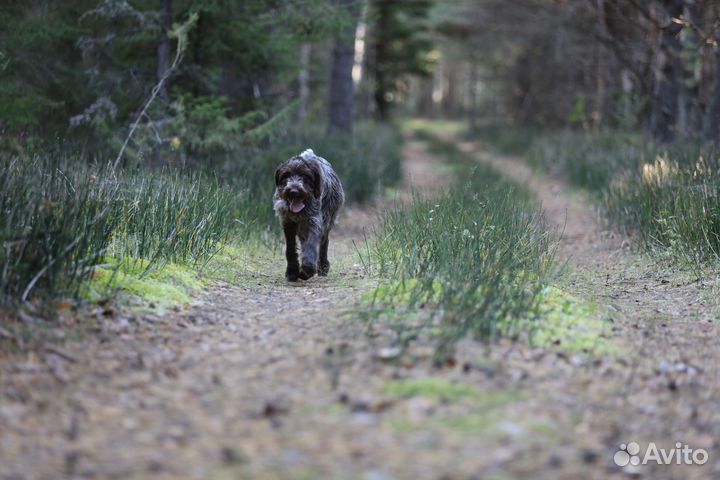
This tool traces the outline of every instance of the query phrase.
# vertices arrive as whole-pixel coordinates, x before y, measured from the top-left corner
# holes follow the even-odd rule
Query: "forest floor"
[[[0,358],[0,479],[114,478],[281,479],[553,479],[654,478],[720,478],[720,371],[718,283],[669,269],[631,251],[625,238],[607,231],[588,201],[560,180],[531,172],[520,159],[492,154],[480,144],[464,142],[460,146],[536,192],[548,222],[560,235],[556,257],[567,265],[556,286],[597,306],[595,315],[604,322],[603,339],[615,347],[606,354],[573,353],[561,344],[543,348],[505,339],[488,346],[468,341],[461,344],[454,361],[439,369],[420,351],[397,360],[388,354],[382,329],[369,336],[367,326],[357,315],[364,294],[377,285],[358,257],[377,219],[377,213],[397,200],[378,201],[374,206],[347,209],[331,244],[331,275],[292,285],[283,279],[284,260],[279,248],[243,258],[243,283],[217,285],[186,311],[99,318],[100,331],[58,347]],[[612,462],[619,445],[633,442],[670,450],[677,442],[708,450],[709,460],[704,466],[650,465],[621,469]],[[452,173],[428,153],[422,142],[408,141],[405,147],[405,183],[398,201],[408,201],[410,189],[431,191],[451,185]]]

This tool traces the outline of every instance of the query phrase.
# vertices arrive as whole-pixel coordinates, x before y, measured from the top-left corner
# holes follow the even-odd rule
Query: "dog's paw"
[[[299,274],[299,278],[303,280],[307,280],[314,276],[316,272],[316,267],[313,265],[304,264],[301,268]]]
[[[295,265],[293,266],[288,266],[285,274],[287,281],[294,282],[296,282],[300,277],[300,271],[299,266]]]
[[[324,261],[326,262],[321,262],[318,272],[319,277],[320,276],[327,276],[327,275],[330,270],[330,262],[328,261]]]

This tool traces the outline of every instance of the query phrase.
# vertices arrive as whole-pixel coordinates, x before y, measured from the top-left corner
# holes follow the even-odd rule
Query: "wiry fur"
[[[278,167],[275,173],[276,188],[273,199],[275,212],[282,224],[286,242],[286,254],[287,264],[286,277],[289,281],[306,280],[317,274],[322,276],[327,275],[330,265],[327,255],[330,233],[340,209],[344,202],[344,191],[340,180],[328,161],[316,155],[310,148],[290,159]],[[299,263],[296,238],[300,240],[302,255]],[[293,213],[293,207],[297,210],[300,206],[299,202],[303,202],[302,210]]]

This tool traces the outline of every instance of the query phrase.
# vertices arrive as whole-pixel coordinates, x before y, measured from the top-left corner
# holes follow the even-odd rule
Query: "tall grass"
[[[616,133],[590,134],[574,132],[563,132],[540,138],[534,142],[528,156],[531,163],[542,168],[562,172],[574,184],[587,189],[598,199],[613,224],[636,236],[649,251],[663,253],[672,258],[690,262],[696,265],[720,259],[720,157],[715,147],[696,144],[680,143],[669,146],[654,144],[635,135]]]
[[[112,174],[103,167],[104,162],[92,162],[78,154],[51,154],[29,158],[0,155],[0,295],[3,301],[24,301],[34,295],[51,296],[76,295],[97,264],[111,258],[119,265],[138,260],[149,269],[168,261],[199,265],[216,253],[222,244],[264,234],[276,226],[270,199],[274,188],[273,171],[279,163],[309,147],[332,162],[347,185],[348,202],[363,201],[395,182],[400,176],[399,138],[393,128],[367,125],[359,128],[356,136],[328,136],[316,131],[292,132],[262,151],[256,149],[239,152],[232,158],[191,171],[187,169],[140,167]]]
[[[619,173],[625,172],[641,166],[644,160],[653,155],[655,147],[636,135],[610,132],[588,134],[570,131],[562,131],[535,138],[526,154],[530,164],[541,169],[564,176],[573,184],[600,196],[605,192],[615,176]]]
[[[541,219],[528,196],[491,169],[477,164],[453,145],[431,139],[433,151],[443,154],[449,162],[460,166],[462,184],[434,199],[417,199],[410,208],[391,212],[384,216],[374,246],[374,255],[381,277],[388,279],[376,292],[375,301],[378,307],[419,309],[431,303],[438,314],[418,328],[433,331],[438,355],[445,356],[457,341],[468,335],[483,339],[491,338],[499,332],[510,334],[520,326],[519,320],[531,316],[537,305],[540,292],[551,266],[551,242]],[[406,317],[402,317],[397,327],[413,329]]]
[[[253,209],[248,209],[245,214],[238,207],[242,205],[243,195],[227,185],[220,184],[216,179],[199,174],[184,174],[180,172],[162,172],[154,176],[143,176],[135,174],[120,179],[120,188],[115,203],[113,222],[115,226],[108,254],[118,258],[129,257],[154,261],[161,259],[176,262],[199,262],[215,253],[218,245],[227,242],[231,233],[238,235],[250,233],[247,228],[242,228],[255,220]],[[245,223],[238,225],[242,218]]]
[[[79,162],[71,158],[35,158],[28,160],[0,158],[0,207],[3,213],[0,234],[3,250],[0,254],[0,285],[5,296],[25,301],[31,293],[43,291],[50,295],[76,295],[81,282],[89,276],[93,266],[109,255],[122,259],[136,258],[149,260],[151,265],[159,261],[198,261],[212,254],[221,242],[226,241],[231,231],[238,230],[235,221],[237,213],[234,190],[204,177],[159,172],[155,174],[123,173],[112,175],[101,166]]]
[[[709,153],[698,155],[692,147],[686,150],[659,155],[652,161],[643,164],[640,168],[627,171],[612,182],[604,194],[604,205],[611,220],[630,231],[635,232],[648,248],[661,251],[671,257],[696,265],[720,260],[720,163],[718,155]]]
[[[84,166],[68,168],[66,163],[57,159],[15,159],[2,158],[0,163],[0,239],[2,246],[0,253],[0,287],[3,294],[25,300],[34,289],[45,288],[54,294],[56,290],[66,291],[76,287],[79,281],[87,276],[90,267],[101,258],[114,230],[113,213],[119,188],[118,183],[99,180],[100,170]]]

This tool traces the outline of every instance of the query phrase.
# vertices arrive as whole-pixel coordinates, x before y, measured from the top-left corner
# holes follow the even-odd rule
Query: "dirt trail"
[[[357,255],[382,209],[411,200],[411,191],[430,191],[451,183],[452,177],[432,174],[437,160],[427,154],[420,143],[409,141],[405,147],[405,183],[396,197],[377,204],[345,210],[331,242],[331,275],[291,285],[284,280],[284,259],[280,254],[238,260],[246,281],[241,286],[221,285],[196,302],[190,312],[98,319],[100,331],[61,349],[0,361],[0,476],[2,480],[32,478],[300,478],[307,470],[311,478],[343,471],[357,475],[367,467],[342,464],[376,451],[375,436],[354,439],[356,429],[372,431],[373,392],[389,376],[376,374],[371,347],[353,309],[362,292],[372,289]],[[333,415],[331,409],[341,407],[346,415]]]
[[[463,142],[458,146],[533,191],[541,203],[547,221],[559,233],[557,259],[568,263],[569,269],[566,288],[597,302],[611,326],[609,333],[613,341],[624,346],[624,355],[616,359],[604,358],[595,360],[595,377],[590,379],[583,389],[585,394],[574,400],[584,410],[580,417],[591,422],[607,422],[606,434],[617,439],[618,444],[634,441],[644,445],[654,441],[659,448],[672,449],[677,441],[709,451],[709,463],[704,466],[626,468],[627,472],[650,478],[720,478],[720,405],[717,401],[720,385],[720,331],[716,322],[720,320],[719,283],[716,278],[697,279],[690,273],[662,267],[631,251],[629,240],[607,228],[597,212],[582,194],[571,189],[562,178],[534,173],[522,159],[492,154],[481,143]]]
[[[556,180],[533,176],[518,160],[477,152],[478,156],[530,186],[542,200],[549,222],[566,227],[558,258],[570,258],[573,271],[569,288],[612,309],[607,334],[630,348],[618,356],[591,357],[504,341],[487,348],[471,342],[462,345],[455,365],[435,370],[428,361],[386,363],[376,355],[388,340],[382,331],[370,339],[354,308],[360,295],[373,287],[354,251],[387,203],[345,212],[331,248],[331,276],[292,286],[282,279],[283,263],[281,254],[243,260],[243,285],[223,285],[208,294],[188,312],[98,321],[100,331],[64,346],[62,354],[47,352],[0,360],[0,479],[116,478],[277,479],[334,479],[625,478],[611,458],[619,443],[653,441],[669,449],[676,440],[710,451],[710,462],[704,467],[646,467],[646,478],[709,478],[720,475],[720,414],[716,325],[705,320],[714,313],[701,297],[715,291],[705,285],[667,283],[622,246],[621,239],[604,233],[591,209]],[[407,179],[400,201],[406,201],[410,187],[423,190],[448,185],[449,177],[438,176],[437,163],[418,142],[408,142],[405,149]],[[450,400],[430,395],[400,397],[387,394],[383,386],[395,381],[433,377],[473,387],[479,394]]]

